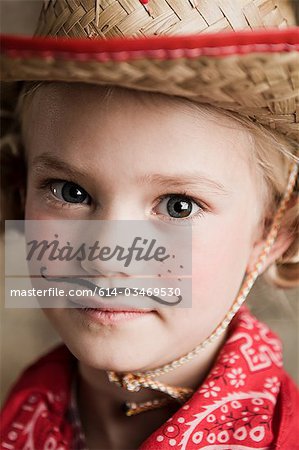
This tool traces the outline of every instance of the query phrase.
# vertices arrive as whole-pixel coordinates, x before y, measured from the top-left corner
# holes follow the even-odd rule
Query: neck
[[[125,416],[122,408],[125,401],[140,403],[158,398],[165,398],[165,394],[149,389],[142,388],[139,392],[131,392],[109,381],[107,374],[105,370],[98,370],[79,362],[79,404],[82,420],[86,419],[85,422],[89,422],[89,417],[98,418],[97,423],[104,422],[108,425],[113,424],[117,427],[117,422],[121,422]],[[204,349],[190,361],[168,373],[159,376],[155,379],[167,385],[175,386],[188,387],[194,390],[199,387],[209,371],[225,339],[225,334]],[[145,412],[140,415],[147,416],[152,412]],[[138,416],[135,417],[125,418],[132,421]],[[177,403],[176,410],[181,406]],[[165,360],[164,364],[170,362]]]

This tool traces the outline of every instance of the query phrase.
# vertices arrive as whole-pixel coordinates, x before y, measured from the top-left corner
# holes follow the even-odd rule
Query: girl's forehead
[[[203,147],[208,145],[218,149],[223,152],[233,152],[236,148],[237,154],[229,157],[237,156],[244,157],[244,149],[248,156],[248,148],[251,142],[247,131],[238,123],[210,106],[197,104],[180,98],[163,95],[112,87],[83,84],[61,83],[50,83],[37,90],[33,95],[25,116],[25,122],[38,125],[34,128],[35,134],[45,135],[46,131],[43,124],[47,124],[47,128],[52,131],[58,128],[60,137],[67,134],[67,130],[73,130],[69,138],[75,137],[79,140],[83,138],[91,142],[97,139],[105,140],[105,134],[112,141],[120,137],[125,141],[131,141],[132,145],[143,139],[145,146],[162,143],[166,138],[168,146],[181,145],[186,153],[197,148],[199,152]],[[29,133],[32,128],[28,123],[27,129]]]
[[[102,113],[101,118],[119,114],[118,120],[125,119],[128,113],[132,116],[136,112],[136,119],[145,115],[148,120],[157,118],[160,126],[168,124],[167,119],[178,117],[182,122],[182,126],[172,130],[176,132],[183,131],[183,127],[188,122],[196,128],[201,125],[207,126],[207,122],[211,122],[210,126],[215,128],[215,133],[221,129],[228,129],[234,133],[248,137],[248,133],[242,125],[220,109],[211,105],[204,104],[179,97],[150,92],[133,90],[114,86],[105,86],[83,83],[50,82],[42,84],[29,99],[28,105],[34,103],[30,113],[44,118],[50,115],[55,116],[63,121],[63,116],[66,117],[79,111],[97,115]],[[77,120],[83,117],[79,114]]]
[[[54,82],[42,82],[33,93],[25,96],[30,98],[28,104],[33,99],[41,109],[45,103],[55,105],[61,107],[67,103],[67,105],[79,102],[81,107],[86,107],[90,104],[99,108],[105,108],[106,114],[112,109],[112,105],[117,104],[119,109],[126,107],[129,103],[133,103],[136,109],[141,106],[146,110],[155,110],[156,115],[165,107],[171,107],[186,113],[190,113],[194,119],[202,112],[202,116],[222,118],[222,123],[232,124],[233,120],[229,117],[220,109],[207,104],[203,104],[181,97],[154,92],[150,92],[109,85],[99,85],[86,83]],[[237,129],[243,128],[235,121],[233,126]]]

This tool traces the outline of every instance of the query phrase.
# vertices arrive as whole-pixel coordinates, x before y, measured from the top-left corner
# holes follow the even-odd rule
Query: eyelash
[[[190,201],[196,204],[199,209],[196,213],[189,217],[183,218],[175,218],[170,216],[166,219],[161,219],[168,222],[179,222],[194,221],[204,216],[204,215],[208,210],[208,206],[204,205],[202,201],[195,199],[191,193],[189,193],[185,190],[181,191],[178,191],[174,193],[169,193],[161,195],[155,202],[153,209],[157,207],[163,200],[169,197],[176,196],[181,196]],[[90,203],[70,203],[56,198],[52,192],[49,192],[49,188],[51,188],[51,185],[55,183],[64,183],[68,182],[76,184],[75,182],[70,180],[51,179],[47,179],[40,182],[37,188],[46,192],[46,200],[62,207],[66,207],[71,208],[75,206],[80,206],[85,205],[89,207]],[[159,215],[164,217],[162,214],[154,213],[155,215]],[[91,196],[87,193],[89,197]]]

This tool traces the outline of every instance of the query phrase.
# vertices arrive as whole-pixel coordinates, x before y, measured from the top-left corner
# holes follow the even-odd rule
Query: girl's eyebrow
[[[47,170],[51,169],[63,172],[71,177],[81,176],[86,177],[88,176],[88,171],[80,168],[80,169],[73,167],[68,163],[64,161],[57,156],[54,157],[51,153],[45,152],[33,158],[32,163],[33,171],[37,172],[41,170]]]
[[[149,174],[145,174],[136,178],[137,185],[149,184],[152,185],[157,185],[162,188],[182,189],[185,188],[197,190],[204,188],[213,193],[221,195],[229,195],[232,191],[228,189],[221,183],[211,178],[205,173],[198,171],[195,171],[182,174],[170,174],[172,175],[157,173]],[[44,169],[52,169],[62,171],[71,177],[87,177],[91,174],[86,170],[79,169],[60,159],[47,152],[37,156],[33,159],[32,164],[34,171],[38,171]]]
[[[137,184],[153,184],[158,185],[163,188],[182,188],[187,187],[191,189],[197,190],[203,187],[207,188],[208,190],[220,195],[227,195],[232,192],[222,184],[211,178],[206,174],[202,172],[198,171],[188,172],[181,174],[173,174],[171,175],[155,173],[153,174],[146,174],[137,178]]]

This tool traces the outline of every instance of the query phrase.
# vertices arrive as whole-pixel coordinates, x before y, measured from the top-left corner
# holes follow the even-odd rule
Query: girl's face
[[[67,345],[77,358],[92,367],[120,371],[142,370],[158,366],[186,353],[208,336],[228,311],[237,294],[253,253],[261,205],[252,168],[248,157],[251,145],[247,132],[230,120],[210,113],[200,114],[183,104],[158,96],[153,101],[124,90],[115,91],[107,104],[101,87],[57,83],[41,88],[34,96],[25,120],[25,142],[28,164],[28,180],[26,202],[26,219],[117,220],[146,220],[167,222],[175,227],[179,221],[191,221],[193,230],[192,247],[192,308],[161,308],[132,320],[119,322],[109,326],[96,324],[74,309],[47,309],[46,312]],[[188,206],[188,216],[174,219],[168,207],[169,201],[179,195],[183,195]],[[93,261],[90,273],[103,272]],[[117,276],[119,268],[110,266],[109,275]],[[74,182],[79,189],[67,189]],[[130,266],[125,275],[130,276]]]

